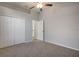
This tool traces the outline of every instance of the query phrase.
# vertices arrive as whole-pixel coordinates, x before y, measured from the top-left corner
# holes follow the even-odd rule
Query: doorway
[[[39,40],[43,41],[43,20],[37,20],[39,21],[35,20],[32,20],[32,40]]]

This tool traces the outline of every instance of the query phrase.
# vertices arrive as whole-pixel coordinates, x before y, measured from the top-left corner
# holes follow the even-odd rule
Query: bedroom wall
[[[44,29],[44,33],[45,37],[44,35],[45,41],[49,42],[62,46],[69,48],[76,49],[74,50],[79,50],[79,3],[77,2],[59,2],[57,3],[53,3],[53,7],[45,7],[42,12],[40,20],[41,19],[45,20],[44,21],[44,27],[45,25]]]

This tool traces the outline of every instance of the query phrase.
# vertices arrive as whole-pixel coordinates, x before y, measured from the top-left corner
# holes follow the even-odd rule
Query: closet
[[[2,48],[10,46],[17,44],[28,42],[30,42],[32,39],[32,23],[30,14],[26,13],[25,13],[21,11],[16,10],[2,6],[0,6],[0,48]]]
[[[16,44],[22,43],[25,42],[25,21],[26,20],[22,19],[11,17],[7,16],[9,17],[5,16],[0,16],[0,48],[10,46]]]

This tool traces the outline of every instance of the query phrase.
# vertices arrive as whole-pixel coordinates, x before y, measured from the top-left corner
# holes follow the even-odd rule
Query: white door
[[[43,41],[43,20],[39,20],[41,21],[38,21],[38,39]]]
[[[14,40],[14,35],[13,37],[14,33],[13,26],[14,28],[14,26],[12,22],[12,19],[9,17],[0,16],[0,48],[6,47],[12,45],[13,45],[14,41],[13,38]]]
[[[14,35],[15,33],[14,37],[15,35],[15,41],[14,42],[15,44],[24,43],[25,41],[25,20],[23,19],[19,19],[15,18],[14,21],[14,33],[15,31]]]

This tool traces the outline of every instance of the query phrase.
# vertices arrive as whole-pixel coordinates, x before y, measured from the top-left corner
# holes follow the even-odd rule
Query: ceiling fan
[[[51,3],[44,3],[46,4],[41,3],[37,3],[37,5],[35,6],[30,7],[29,9],[32,9],[36,7],[40,9],[41,12],[43,10],[41,9],[45,6],[52,7],[54,5]]]

